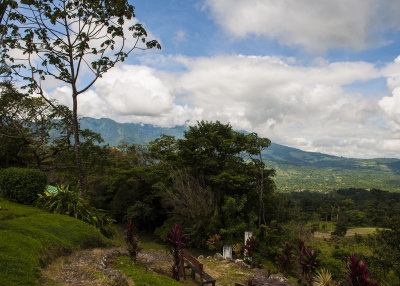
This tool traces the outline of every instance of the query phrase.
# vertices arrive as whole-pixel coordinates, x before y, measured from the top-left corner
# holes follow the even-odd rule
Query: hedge
[[[36,169],[15,168],[13,167],[1,170],[0,171],[0,195],[5,198],[24,204],[34,204],[38,198],[38,194],[43,193],[47,184],[47,179],[46,174],[41,171]]]

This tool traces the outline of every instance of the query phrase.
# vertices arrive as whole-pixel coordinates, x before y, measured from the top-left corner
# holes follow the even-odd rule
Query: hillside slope
[[[103,246],[110,243],[101,233],[92,226],[76,219],[65,215],[52,214],[44,211],[37,208],[10,202],[0,197],[0,285],[16,286],[25,285],[39,285],[40,273],[41,269],[54,258],[69,253],[73,250],[91,247]]]
[[[373,159],[360,159],[346,158],[313,152],[308,152],[274,143],[272,143],[270,147],[262,153],[263,158],[268,166],[277,170],[276,183],[280,191],[293,191],[305,189],[316,191],[325,191],[334,189],[354,187],[370,189],[375,188],[391,191],[400,192],[400,160],[387,158]],[[118,123],[110,119],[96,119],[87,117],[81,119],[81,128],[86,128],[101,134],[106,144],[113,146],[119,145],[121,141],[132,144],[146,144],[164,134],[182,138],[184,130],[188,129],[184,126],[177,126],[173,128],[166,128],[158,127],[146,124]]]

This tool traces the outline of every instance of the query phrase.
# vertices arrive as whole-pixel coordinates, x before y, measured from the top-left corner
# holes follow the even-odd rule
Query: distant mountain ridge
[[[275,169],[277,173],[275,179],[278,188],[282,191],[296,191],[306,189],[316,191],[324,191],[341,188],[356,187],[369,189],[378,188],[385,190],[400,192],[400,160],[387,158],[375,159],[361,159],[345,158],[314,152],[308,152],[278,144],[274,143],[262,153],[263,159],[267,165]],[[89,129],[100,134],[106,143],[113,147],[119,145],[122,141],[131,144],[146,144],[156,139],[162,134],[183,138],[184,131],[188,130],[186,126],[178,126],[171,128],[159,127],[147,124],[119,123],[107,118],[97,119],[85,117],[80,119],[81,129]]]

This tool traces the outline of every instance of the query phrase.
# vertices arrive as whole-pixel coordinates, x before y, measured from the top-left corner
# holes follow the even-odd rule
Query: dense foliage
[[[46,174],[39,170],[35,169],[13,168],[14,167],[0,170],[0,195],[4,197],[20,203],[27,204],[34,204],[38,198],[38,194],[40,194],[44,192],[47,183],[47,179]]]

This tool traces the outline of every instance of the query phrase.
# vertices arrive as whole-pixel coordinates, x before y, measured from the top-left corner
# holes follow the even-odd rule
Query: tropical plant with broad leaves
[[[51,193],[46,190],[44,194],[39,194],[39,198],[37,202],[38,206],[50,212],[61,214],[68,215],[93,225],[100,230],[102,234],[108,237],[112,237],[115,233],[112,227],[112,220],[105,211],[96,208],[90,205],[90,203],[86,200],[81,199],[80,194],[77,188],[69,188],[69,186],[57,186],[57,192]]]
[[[172,276],[175,280],[179,281],[179,277],[181,266],[183,262],[183,251],[188,241],[188,237],[187,236],[179,224],[175,224],[170,231],[170,233],[167,239],[171,247],[170,251],[172,255],[174,260],[174,264],[172,266]]]

